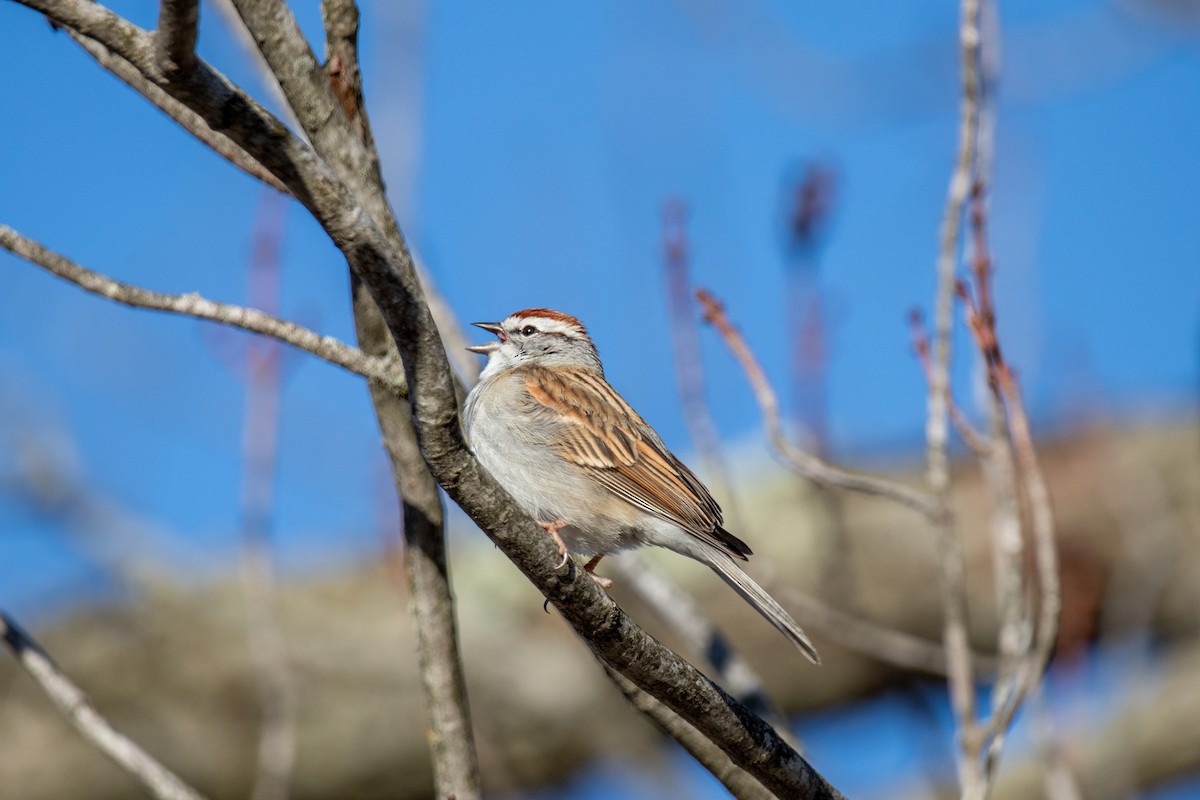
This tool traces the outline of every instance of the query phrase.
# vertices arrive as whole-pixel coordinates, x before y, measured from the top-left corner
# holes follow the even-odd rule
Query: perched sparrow
[[[603,555],[648,544],[664,547],[708,565],[815,663],[821,663],[813,645],[792,617],[742,570],[735,559],[746,560],[751,548],[722,527],[722,511],[703,484],[664,444],[657,434],[606,381],[598,352],[582,324],[573,316],[546,309],[525,309],[498,323],[474,323],[497,336],[496,340],[467,349],[490,357],[479,381],[467,397],[463,414],[464,430],[479,461],[556,541],[565,565],[570,551],[593,557],[583,569],[605,588],[612,582],[592,574]]]

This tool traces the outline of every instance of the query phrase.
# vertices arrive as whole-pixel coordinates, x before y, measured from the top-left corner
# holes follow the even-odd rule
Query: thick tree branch
[[[406,553],[404,563],[417,632],[419,669],[431,726],[429,741],[437,796],[471,800],[480,797],[480,778],[446,555],[444,509],[437,484],[423,460],[409,405],[397,397],[372,387],[372,399],[385,444],[391,458],[394,480],[403,512],[403,531]],[[353,0],[325,1],[321,8],[326,30],[328,84],[341,102],[341,111],[350,127],[348,135],[364,147],[369,169],[355,169],[354,154],[345,148],[329,153],[317,149],[341,171],[344,180],[361,195],[372,197],[376,223],[382,219],[392,245],[402,252],[404,244],[385,193],[372,131],[363,101],[357,43],[358,12]],[[379,357],[398,358],[395,344],[371,295],[352,271],[351,280],[356,331],[361,347]],[[306,42],[291,27],[288,40],[309,71],[324,79]],[[282,85],[290,100],[296,96],[294,84]]]
[[[128,738],[116,731],[92,705],[84,693],[65,676],[36,642],[5,613],[0,610],[0,637],[12,654],[82,736],[91,742],[104,754],[137,779],[159,800],[203,800],[202,796]]]
[[[335,171],[344,172],[341,179],[354,188],[368,185],[378,170],[378,158],[362,137],[344,111],[325,72],[321,68],[294,16],[286,4],[269,0],[231,0],[283,92],[284,96],[315,150]],[[383,226],[384,215],[372,213],[377,225]]]
[[[141,72],[128,61],[115,54],[102,44],[73,30],[68,30],[68,35],[102,66],[135,90],[219,155],[248,174],[284,194],[290,193],[287,187],[261,164],[227,136],[211,128],[203,118],[143,76]]]
[[[475,748],[446,557],[444,512],[438,487],[422,459],[408,404],[401,397],[372,385],[372,400],[391,464],[397,494],[401,504],[405,549],[404,570],[412,600],[420,675],[431,725],[429,740],[437,796],[471,800],[480,796],[479,766]],[[394,344],[370,294],[352,274],[353,303],[358,341],[368,352],[395,354]]]
[[[282,122],[201,59],[197,58],[193,69],[168,79],[162,73],[155,60],[154,36],[97,3],[80,0],[18,0],[24,5],[45,15],[51,22],[97,42],[125,61],[145,79],[197,114],[210,129],[227,137],[269,171],[311,210],[321,208],[331,211],[342,201],[334,219],[325,220],[327,230],[343,232],[354,227],[357,216],[363,212],[359,204],[347,195],[333,174],[308,145],[292,134]]]
[[[767,720],[794,748],[798,745],[787,720],[768,698],[760,677],[723,634],[701,611],[691,596],[634,553],[612,559],[610,569],[623,585],[632,591],[681,638],[688,648],[708,662],[718,682],[750,710]]]
[[[0,225],[0,247],[92,293],[129,306],[169,312],[211,321],[272,337],[377,383],[400,396],[407,396],[407,387],[396,367],[385,359],[368,355],[333,338],[251,308],[211,301],[194,292],[186,295],[161,293],[124,283],[88,269],[26,237],[6,225]]]

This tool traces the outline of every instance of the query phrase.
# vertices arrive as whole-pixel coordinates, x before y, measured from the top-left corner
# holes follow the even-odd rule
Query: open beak
[[[487,355],[499,349],[500,345],[505,339],[501,326],[497,323],[476,322],[471,324],[497,335],[498,340],[486,342],[482,344],[467,347],[466,350],[476,353]]]

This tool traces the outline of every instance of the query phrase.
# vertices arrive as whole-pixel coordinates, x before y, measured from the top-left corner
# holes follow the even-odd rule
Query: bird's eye
[[[531,336],[538,333],[538,329],[531,325],[527,325],[521,329],[522,335],[527,336]]]

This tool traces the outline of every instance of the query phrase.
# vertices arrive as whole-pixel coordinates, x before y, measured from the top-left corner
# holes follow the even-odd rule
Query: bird
[[[565,568],[571,552],[590,557],[583,570],[605,590],[613,583],[593,573],[602,558],[612,553],[649,545],[666,548],[707,565],[816,665],[821,662],[815,646],[794,619],[739,566],[753,553],[748,545],[723,527],[722,510],[705,486],[607,381],[599,353],[584,325],[575,316],[545,308],[528,308],[511,314],[502,321],[472,323],[497,338],[466,348],[489,359],[465,401],[462,416],[464,434],[478,461],[555,542]]]

